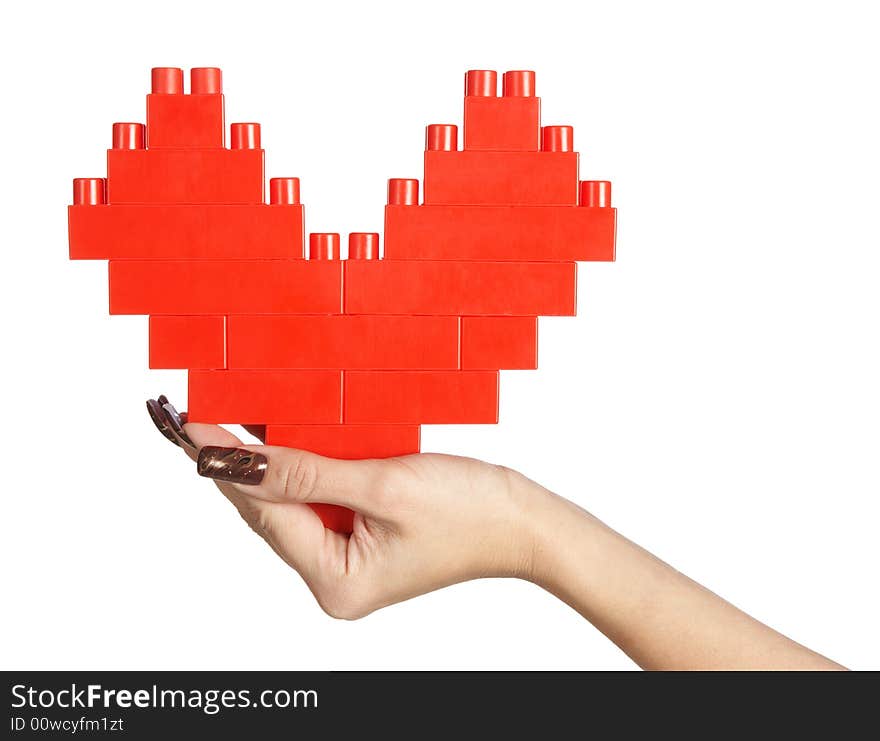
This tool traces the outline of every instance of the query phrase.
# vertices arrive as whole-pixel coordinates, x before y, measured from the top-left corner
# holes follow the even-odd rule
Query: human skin
[[[510,469],[468,458],[427,454],[381,460],[340,461],[289,448],[247,445],[221,427],[181,422],[170,403],[150,412],[161,431],[198,463],[199,474],[210,476],[251,528],[302,577],[320,605],[331,617],[354,620],[389,605],[453,584],[483,577],[510,577],[531,581],[572,606],[644,669],[691,670],[749,669],[840,670],[844,667],[795,642],[753,618],[630,541],[581,508]],[[348,536],[328,530],[308,504],[317,502],[341,505],[356,511],[353,532]]]

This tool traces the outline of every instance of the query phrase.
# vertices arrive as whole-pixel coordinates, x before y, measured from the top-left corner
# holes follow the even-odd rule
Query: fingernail
[[[243,449],[214,446],[204,446],[199,453],[197,463],[197,470],[199,475],[216,480],[240,484],[253,485],[259,484],[263,478],[268,465],[268,460],[265,455]]]
[[[197,447],[190,439],[183,429],[183,421],[180,415],[172,404],[167,401],[161,407],[164,412],[166,423],[176,436],[187,445],[194,449]]]
[[[162,434],[166,438],[179,447],[179,443],[174,434],[165,421],[165,416],[161,406],[157,400],[147,399],[146,405],[151,419],[157,428]]]

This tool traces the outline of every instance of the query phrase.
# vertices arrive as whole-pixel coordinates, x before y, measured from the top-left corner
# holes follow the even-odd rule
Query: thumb
[[[388,466],[388,462],[373,460],[349,461],[326,458],[309,452],[282,447],[264,446],[226,447],[207,445],[199,451],[197,465],[199,474],[217,480],[231,483],[238,490],[253,497],[275,502],[296,503],[324,503],[344,506],[370,516],[381,517]]]

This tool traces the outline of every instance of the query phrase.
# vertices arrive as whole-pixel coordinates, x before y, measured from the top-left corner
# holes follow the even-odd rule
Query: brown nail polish
[[[151,419],[159,431],[169,440],[176,445],[180,445],[171,429],[167,425],[161,405],[156,400],[150,399],[145,403]]]
[[[268,465],[268,460],[265,455],[239,448],[233,448],[214,446],[204,446],[199,453],[197,463],[197,470],[199,475],[216,480],[240,484],[255,485],[259,484],[263,478]]]
[[[193,449],[197,447],[190,439],[183,429],[183,422],[180,415],[171,403],[166,401],[161,407],[164,413],[164,417],[167,425],[180,440]]]

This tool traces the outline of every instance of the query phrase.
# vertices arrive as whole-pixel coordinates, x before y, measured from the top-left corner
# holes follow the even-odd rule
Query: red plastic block
[[[149,368],[154,369],[221,369],[226,367],[226,318],[222,316],[151,316],[149,322]]]
[[[424,204],[491,205],[578,205],[578,153],[572,152],[425,151]]]
[[[190,94],[164,95],[149,94],[147,98],[147,142],[150,149],[187,147],[194,148],[223,148],[225,144],[224,100],[223,94],[211,95]]]
[[[232,205],[216,204],[183,206],[131,204],[99,207],[73,206],[68,207],[70,259],[287,259],[304,258],[303,209],[302,205]]]
[[[464,100],[464,150],[520,151],[538,151],[540,142],[540,99],[536,97],[501,97],[467,96]]]
[[[315,370],[189,370],[188,421],[218,424],[226,423],[249,424],[333,424],[342,422],[342,372]]]
[[[154,68],[152,72],[152,92],[147,97],[147,132],[148,146],[152,148],[181,147],[223,147],[225,143],[224,105],[221,70],[214,68],[192,68],[191,73],[191,94],[183,95],[183,71],[178,68]]]
[[[73,183],[73,204],[76,206],[93,206],[106,204],[106,178],[74,178]]]
[[[586,207],[606,208],[611,207],[611,182],[607,181],[584,181],[580,183],[579,204]]]
[[[289,447],[310,451],[323,456],[341,459],[360,459],[393,457],[419,453],[420,447],[420,427],[416,425],[267,425],[265,444]]]
[[[461,369],[521,369],[528,370],[537,368],[538,334],[538,326],[537,317],[461,317]]]
[[[229,368],[444,369],[457,369],[459,365],[459,318],[450,316],[230,316],[228,324]]]
[[[354,515],[353,511],[340,506],[323,503],[313,503],[308,505],[314,510],[321,520],[325,528],[344,534],[349,534],[353,531]]]
[[[385,211],[385,256],[392,259],[555,261],[612,261],[615,255],[616,209],[566,206],[447,206],[440,205],[402,206],[388,205]]]
[[[358,423],[403,424],[496,423],[498,415],[498,371],[344,371],[344,420],[347,424]]]
[[[576,262],[492,262],[397,260],[364,261],[348,260],[345,264],[345,314],[465,315],[487,316],[506,315],[574,315],[576,307]]]
[[[110,314],[186,315],[249,314],[321,314],[342,313],[342,261],[268,260],[110,260]]]
[[[152,149],[110,149],[107,158],[108,204],[150,203],[176,203],[180,204],[211,203],[264,203],[264,152],[260,149]]]

